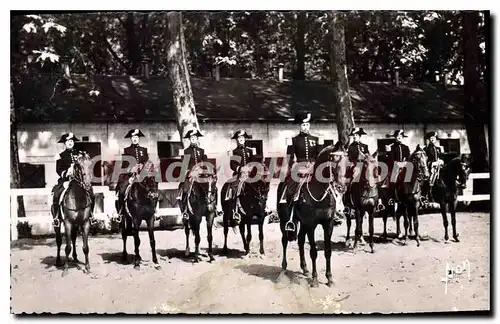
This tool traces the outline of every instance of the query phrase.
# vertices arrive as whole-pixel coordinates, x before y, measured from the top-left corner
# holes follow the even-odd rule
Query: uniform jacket
[[[188,168],[190,170],[197,164],[201,162],[205,162],[207,161],[207,157],[205,153],[204,149],[200,148],[199,147],[194,145],[191,145],[184,150],[184,154],[182,158],[183,160],[185,155],[190,155],[189,159]]]
[[[442,151],[440,147],[438,147],[431,143],[429,143],[424,149],[428,159],[428,163],[435,162],[439,159],[441,158]]]
[[[348,155],[349,161],[353,162],[357,162],[360,156],[360,153],[364,155],[365,154],[369,153],[368,149],[368,145],[365,144],[360,142],[354,142],[348,146]]]
[[[60,180],[64,181],[68,179],[66,175],[66,173],[71,164],[76,161],[77,157],[81,154],[85,154],[84,152],[74,149],[70,150],[66,149],[66,150],[62,152],[59,154],[60,158],[56,162],[56,171],[59,176],[60,176]]]
[[[309,134],[305,134],[301,132],[296,136],[292,138],[292,145],[287,148],[287,155],[290,155],[290,159],[289,164],[291,167],[293,164],[293,157],[295,156],[297,162],[314,162],[318,154],[322,148],[319,144],[319,138],[315,136]]]
[[[395,142],[391,147],[390,155],[389,156],[391,161],[394,162],[399,162],[408,161],[408,160],[410,156],[410,150],[408,146],[404,144],[396,142]]]
[[[134,157],[136,159],[137,163],[145,164],[149,159],[148,152],[147,148],[141,146],[137,144],[137,145],[132,144],[128,147],[124,148],[124,151],[123,155]]]
[[[230,168],[235,172],[233,173],[237,173],[239,172],[239,168],[251,162],[256,162],[256,160],[252,149],[248,147],[238,145],[238,147],[233,150],[232,153],[233,156],[237,156],[241,158],[240,162],[239,162],[233,158],[231,159],[230,164]]]

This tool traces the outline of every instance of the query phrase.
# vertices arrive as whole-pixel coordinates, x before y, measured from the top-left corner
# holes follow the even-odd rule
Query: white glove
[[[66,177],[67,175],[68,177],[73,175],[74,174],[73,165],[73,163],[68,169],[66,173]]]
[[[64,189],[67,189],[69,186],[69,181],[65,181],[64,183],[63,181],[63,185]]]

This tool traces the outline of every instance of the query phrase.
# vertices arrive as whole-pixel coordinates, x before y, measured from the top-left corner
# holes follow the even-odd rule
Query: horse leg
[[[246,256],[249,252],[249,246],[248,248],[245,236],[245,225],[243,221],[240,221],[239,226],[241,236],[244,246],[245,254]]]
[[[375,207],[372,207],[368,212],[369,230],[369,234],[370,240],[369,244],[371,251],[371,253],[374,253],[374,212],[373,208]]]
[[[282,239],[281,239],[283,251],[282,260],[282,273],[286,271],[287,269],[287,256],[286,256],[288,240],[286,234],[284,234],[284,227],[282,230]]]
[[[247,229],[246,246],[247,250],[246,253],[248,254],[250,251],[250,246],[252,237],[251,230],[251,217],[248,218],[250,218],[247,223]]]
[[[413,222],[415,237],[416,242],[418,247],[420,246],[419,227],[418,216],[419,204],[418,206],[419,202],[420,201],[416,200],[412,203],[411,208],[411,217],[413,218]]]
[[[347,231],[345,245],[347,246],[351,245],[349,244],[350,238],[350,232],[352,221],[350,214],[350,212],[347,216],[346,214],[346,223]]]
[[[87,274],[91,273],[90,272],[89,253],[89,247],[88,240],[90,228],[90,220],[87,220],[84,225],[82,230],[82,234],[83,248],[82,248],[85,258],[85,269]]]
[[[309,243],[310,245],[310,255],[312,262],[312,276],[311,287],[318,287],[319,285],[317,275],[316,258],[317,260],[317,249],[314,234],[314,228],[311,228],[307,234]],[[325,240],[327,239],[326,237]]]
[[[406,245],[406,242],[408,234],[409,220],[408,209],[408,205],[405,204],[402,209],[403,217],[404,221],[404,225],[405,231],[403,238],[403,245]]]
[[[305,233],[304,226],[301,226],[300,230],[298,234],[298,242],[300,261],[300,266],[302,270],[304,275],[308,277],[309,273],[305,259],[305,253],[304,249],[306,232]]]
[[[208,217],[206,218],[207,232],[208,250],[209,262],[211,262],[215,260],[213,254],[213,247],[212,249],[213,239],[212,230],[215,214],[212,212],[210,212]]]
[[[227,243],[227,238],[229,230],[229,217],[226,217],[226,213],[224,213],[223,220],[224,241],[224,244],[222,252],[225,256],[228,252]],[[207,224],[208,226],[208,223]]]
[[[326,270],[327,286],[330,287],[333,285],[332,275],[331,270],[331,255],[332,251],[331,246],[331,238],[333,230],[333,221],[331,220],[327,220],[322,224],[324,232],[324,244],[326,264]]]
[[[62,242],[62,236],[60,227],[56,227],[54,228],[56,236],[57,252],[56,263],[56,267],[60,267],[61,266],[61,262],[60,253]]]
[[[263,226],[265,218],[263,216],[260,221],[258,227],[259,225],[259,237],[260,247],[259,252],[262,256],[263,255],[265,254],[264,245],[264,237]]]
[[[194,262],[198,263],[201,260],[199,256],[199,246],[201,241],[200,234],[200,229],[201,217],[199,220],[195,220],[192,225],[193,231],[194,237],[195,235],[195,249]]]
[[[458,240],[459,234],[457,233],[456,226],[456,210],[457,200],[455,199],[449,203],[449,207],[451,218],[451,222],[453,234],[453,237],[456,242],[459,242],[459,238]]]
[[[140,266],[141,258],[139,252],[140,243],[139,230],[138,225],[136,229],[135,227],[133,230],[135,254],[134,265],[134,269],[139,270]]]
[[[398,204],[395,209],[394,211],[396,219],[397,227],[397,238],[399,239],[403,239],[403,235],[401,230],[400,219],[401,221],[402,211],[401,213],[402,208],[401,204]]]
[[[446,243],[449,239],[448,230],[448,226],[447,209],[447,205],[445,201],[442,201],[440,204],[440,208],[443,220],[443,224],[445,232],[445,236],[444,237]]]
[[[384,231],[383,232],[382,238],[385,240],[387,240],[388,235],[387,232],[387,223],[388,215],[386,211],[384,211],[382,216],[383,220]]]
[[[184,228],[186,240],[185,252],[185,256],[188,257],[189,257],[190,253],[189,238],[190,226],[188,221],[185,221]]]
[[[77,253],[76,248],[76,240],[78,232],[78,227],[76,226],[75,225],[72,229],[71,234],[72,246],[72,250],[73,262],[78,263]]]
[[[157,270],[161,269],[161,267],[158,262],[157,257],[155,245],[154,225],[154,216],[153,216],[148,220],[147,224],[151,250],[152,254],[152,260],[154,264],[154,266]]]
[[[364,212],[364,210],[362,211],[358,209],[356,209],[355,212],[356,223],[355,232],[355,236],[353,248],[356,248],[358,241],[362,235],[362,212]]]
[[[71,234],[72,228],[71,224],[68,219],[64,221],[65,229],[66,243],[65,252],[66,258],[64,264],[64,268],[62,276],[64,276],[68,274],[68,269],[69,267],[68,262],[69,256],[71,252],[72,247],[71,244]]]
[[[126,249],[127,233],[127,232],[125,228],[125,224],[122,228],[122,236],[123,246],[122,259],[122,263],[125,264],[127,263],[128,259],[128,254]]]

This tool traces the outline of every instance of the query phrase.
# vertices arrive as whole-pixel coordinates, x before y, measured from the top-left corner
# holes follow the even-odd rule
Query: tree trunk
[[[471,169],[475,172],[483,172],[488,170],[489,166],[489,160],[484,129],[486,122],[485,116],[482,116],[480,107],[481,103],[481,94],[480,87],[483,86],[480,81],[479,48],[478,36],[479,12],[475,11],[465,11],[463,14],[463,39],[464,61],[464,83],[465,105],[465,112],[464,119],[470,148],[473,161]]]
[[[332,43],[330,55],[330,69],[333,92],[334,104],[334,110],[336,114],[337,127],[339,139],[342,145],[346,146],[349,141],[349,134],[354,125],[354,121],[351,101],[350,98],[347,71],[345,41],[345,18],[344,13],[333,11],[331,19]]]
[[[166,14],[166,18],[167,58],[168,73],[173,89],[173,99],[177,122],[177,127],[182,139],[186,131],[199,128],[190,81],[189,75],[186,62],[185,51],[186,53],[181,13],[173,11]],[[184,141],[184,148],[188,145],[187,141]]]
[[[135,30],[135,26],[134,15],[133,13],[128,13],[127,18],[125,25],[127,38],[127,49],[129,64],[129,68],[128,75],[137,75],[140,65],[141,58],[139,44]]]
[[[305,45],[305,34],[307,26],[306,23],[306,11],[299,11],[297,18],[297,34],[295,42],[296,57],[296,61],[297,65],[294,77],[295,80],[305,80],[305,56],[306,52]]]
[[[14,104],[13,88],[14,86],[11,80],[10,101],[10,114],[11,124],[10,147],[10,188],[21,188],[21,183],[19,165],[18,143],[17,138],[17,127]],[[18,203],[18,217],[25,217],[25,214],[23,197],[21,196],[17,197]]]

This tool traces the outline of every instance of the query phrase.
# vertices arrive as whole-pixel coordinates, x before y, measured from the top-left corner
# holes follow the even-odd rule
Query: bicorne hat
[[[246,139],[250,139],[253,137],[250,135],[248,135],[246,131],[242,129],[241,129],[237,131],[236,131],[232,137],[230,138],[232,139],[236,139],[240,136],[244,136]]]
[[[367,133],[362,129],[364,128],[358,127],[354,127],[349,136],[354,136],[352,135],[357,134],[361,136],[362,135],[367,135]]]
[[[184,137],[185,138],[189,138],[194,135],[198,136],[199,137],[203,137],[203,136],[200,131],[196,129],[194,129],[187,131],[187,132]]]
[[[389,135],[388,137],[396,138],[400,135],[404,136],[402,137],[407,137],[407,136],[404,132],[404,130],[400,129],[399,130],[395,130],[393,134],[392,135],[392,136]]]
[[[294,123],[299,124],[306,123],[310,122],[311,118],[311,113],[300,113],[295,116]]]
[[[74,134],[70,132],[70,133],[63,134],[58,142],[59,143],[65,143],[66,141],[71,139],[76,142],[80,140],[74,136]]]
[[[425,138],[428,139],[429,139],[434,136],[435,137],[437,138],[437,132],[433,131],[431,132],[426,133]]]
[[[137,129],[133,129],[129,130],[127,134],[126,133],[125,138],[131,138],[133,136],[145,137],[145,136],[142,132],[141,130]]]

